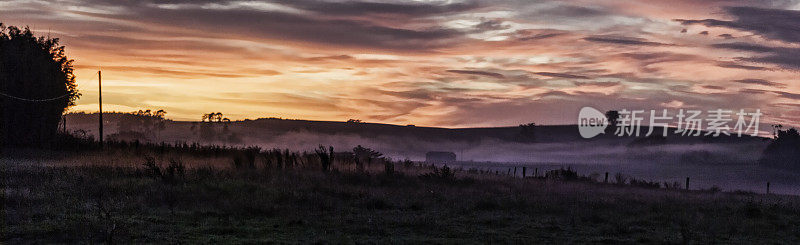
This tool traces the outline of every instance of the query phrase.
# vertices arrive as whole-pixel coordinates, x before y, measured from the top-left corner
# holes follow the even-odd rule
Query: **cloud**
[[[733,62],[728,62],[720,61],[722,62],[717,62],[717,66],[726,68],[739,69],[748,70],[759,71],[763,71],[772,70],[770,69],[765,67],[757,66],[746,65],[740,64]]]
[[[542,76],[558,78],[577,79],[590,79],[590,77],[580,75],[576,75],[564,73],[544,72],[534,72],[534,74]]]
[[[382,2],[360,1],[320,1],[300,0],[284,1],[283,3],[292,7],[316,12],[320,14],[327,15],[360,16],[359,15],[396,15],[404,16],[408,18],[450,14],[468,11],[481,7],[478,3],[474,2],[450,3],[439,3],[431,2],[427,3],[417,2]]]
[[[701,58],[695,55],[685,54],[670,52],[637,52],[633,53],[625,53],[619,54],[623,57],[629,58],[638,61],[640,66],[644,67],[645,70],[651,71],[656,69],[647,66],[660,63],[671,62],[689,61],[701,59]]]
[[[717,48],[736,50],[756,53],[755,55],[748,57],[743,57],[739,58],[737,60],[755,63],[768,64],[774,64],[780,66],[781,68],[795,70],[800,70],[800,48],[790,47],[776,47],[747,43],[737,42],[735,43],[723,43],[713,44],[710,46]]]
[[[497,78],[504,78],[506,77],[502,74],[494,72],[483,71],[473,70],[447,70],[447,72],[462,74],[473,75],[477,75],[490,77]]]
[[[779,88],[785,88],[786,86],[785,84],[773,82],[767,80],[761,79],[741,79],[739,80],[734,80],[734,82],[746,84],[750,84],[761,85]]]
[[[567,34],[563,32],[551,32],[535,33],[531,33],[524,30],[522,31],[517,32],[517,40],[522,41],[529,41],[546,39],[561,36]]]
[[[782,91],[773,91],[773,93],[775,93],[781,97],[790,99],[795,100],[800,100],[800,94],[798,93],[794,93]]]
[[[669,101],[682,101],[687,108],[707,108],[738,106],[762,106],[795,98],[798,91],[791,83],[800,67],[800,47],[794,31],[797,11],[776,9],[791,7],[778,1],[756,1],[729,0],[709,1],[677,0],[633,4],[623,1],[585,1],[395,0],[311,0],[277,1],[206,0],[132,1],[93,0],[45,1],[0,2],[0,18],[16,25],[30,25],[41,34],[50,32],[61,37],[77,66],[78,77],[87,77],[100,65],[108,72],[109,80],[119,84],[159,85],[168,93],[183,94],[187,97],[150,96],[147,89],[119,91],[108,99],[127,107],[146,106],[141,100],[168,105],[173,115],[195,120],[205,107],[244,117],[271,115],[334,120],[350,117],[393,123],[446,126],[503,126],[529,122],[562,123],[575,121],[570,110],[589,105],[605,108],[631,108],[654,109]],[[771,112],[784,121],[797,113],[775,111]],[[92,95],[93,83],[80,83],[86,95]],[[690,17],[697,20],[680,20],[684,27],[665,20]],[[242,93],[227,99],[212,99],[233,92]],[[209,99],[195,98],[189,94],[201,94]],[[88,99],[78,104],[96,103]]]
[[[771,91],[760,89],[740,89],[739,92],[750,94],[763,94],[771,92]]]
[[[584,40],[592,42],[606,43],[622,45],[647,46],[657,46],[670,45],[668,44],[650,41],[646,39],[642,38],[638,38],[617,36],[591,36],[583,39]]]
[[[387,25],[377,20],[349,18],[333,18],[337,15],[348,13],[379,13],[396,10],[409,15],[436,14],[442,11],[459,11],[469,9],[460,5],[453,7],[446,5],[406,4],[338,3],[304,1],[302,7],[321,11],[330,6],[331,12],[321,12],[317,14],[306,14],[272,10],[245,8],[226,8],[228,1],[209,6],[201,3],[184,3],[175,8],[153,5],[131,3],[129,6],[118,6],[127,10],[124,14],[110,14],[81,12],[77,14],[100,18],[119,19],[141,23],[145,25],[161,25],[188,28],[200,31],[217,30],[222,32],[208,34],[222,34],[274,40],[287,40],[328,45],[423,52],[435,48],[446,46],[465,34],[455,30],[424,22],[416,23],[409,22],[407,27],[396,25]],[[410,24],[421,24],[414,27]],[[302,6],[299,2],[294,6]],[[382,6],[388,8],[381,11]]]
[[[734,19],[733,20],[705,19],[698,20],[686,19],[673,19],[684,25],[689,25],[698,24],[710,27],[723,27],[752,32],[770,39],[788,42],[800,42],[800,31],[797,30],[797,26],[800,26],[800,11],[780,9],[772,9],[744,6],[726,7],[725,12]]]
[[[720,90],[725,90],[725,87],[721,86],[713,85],[703,85],[702,87],[707,89]]]
[[[764,94],[771,93],[776,95],[782,98],[785,98],[793,100],[800,100],[800,95],[799,93],[795,93],[782,91],[777,91],[758,89],[740,89],[740,92],[744,93],[753,94]]]
[[[572,82],[577,86],[587,86],[606,87],[612,87],[617,86],[621,84],[621,82],[617,81],[615,82]]]
[[[735,42],[733,43],[721,43],[713,44],[710,46],[717,48],[737,50],[744,51],[760,53],[773,52],[775,51],[775,48],[756,44],[740,42]]]
[[[244,69],[237,71],[213,72],[203,72],[168,69],[157,67],[124,66],[123,66],[103,66],[102,70],[121,72],[129,72],[144,73],[152,75],[167,76],[181,78],[201,78],[205,77],[220,78],[240,78],[247,77],[270,76],[279,75],[283,73],[274,70],[258,69]],[[88,67],[79,65],[74,67],[80,69],[87,68],[95,68],[93,67]]]

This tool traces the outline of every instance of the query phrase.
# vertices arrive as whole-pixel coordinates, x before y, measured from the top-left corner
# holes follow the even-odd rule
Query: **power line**
[[[23,101],[30,102],[48,102],[64,98],[65,97],[69,96],[73,93],[68,93],[57,97],[44,99],[31,99],[19,97],[0,92],[0,95],[10,98]],[[99,74],[95,73],[92,78],[88,79],[91,80],[96,76]]]
[[[31,99],[23,98],[7,94],[0,92],[0,95],[2,95],[10,98],[28,102],[47,102],[56,100],[61,99],[70,95],[72,94],[70,93],[68,93],[57,97],[45,99]]]

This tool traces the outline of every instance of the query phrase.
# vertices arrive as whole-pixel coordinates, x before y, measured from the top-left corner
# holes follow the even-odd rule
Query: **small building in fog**
[[[455,163],[456,161],[456,154],[452,152],[431,151],[426,153],[426,161],[427,163],[436,164],[444,164]]]

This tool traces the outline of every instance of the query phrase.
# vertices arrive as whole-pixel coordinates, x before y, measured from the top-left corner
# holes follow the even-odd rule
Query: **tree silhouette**
[[[69,107],[74,105],[75,100],[80,96],[77,89],[73,72],[72,60],[67,58],[65,52],[65,46],[58,46],[59,38],[36,37],[28,27],[22,29],[12,26],[6,27],[0,23],[0,93],[5,94],[0,96],[0,144],[15,145],[43,146],[52,141],[57,133],[58,124],[64,111]]]
[[[619,112],[615,110],[610,110],[605,113],[605,115],[608,123],[606,128],[605,130],[607,134],[612,134],[615,132],[620,116]]]
[[[163,110],[159,110],[155,112],[149,109],[145,110],[139,110],[135,112],[121,114],[122,117],[117,122],[117,132],[109,136],[109,139],[122,140],[138,140],[143,141],[156,140],[160,139],[160,134],[166,127],[166,121],[165,116],[167,112]]]
[[[800,134],[797,129],[792,128],[787,130],[777,130],[777,135],[767,147],[764,151],[759,163],[765,165],[779,168],[790,169],[800,169]]]
[[[365,162],[368,166],[372,164],[373,159],[380,158],[383,154],[374,150],[359,145],[353,149],[354,157],[358,170],[364,170],[363,162],[364,164]]]
[[[535,142],[536,136],[536,124],[534,123],[529,123],[527,124],[520,124],[519,127],[519,131],[516,137],[516,141],[521,142],[528,143]]]
[[[230,119],[224,116],[224,114],[220,112],[212,112],[207,114],[203,114],[201,118],[201,123],[199,123],[199,135],[201,139],[207,142],[222,141],[233,143],[241,143],[241,138],[234,132],[229,129]],[[194,131],[198,128],[197,125],[193,124],[191,129]],[[221,130],[218,128],[221,124]]]

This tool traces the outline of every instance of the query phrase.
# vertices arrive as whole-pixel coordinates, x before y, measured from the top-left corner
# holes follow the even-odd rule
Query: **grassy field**
[[[2,158],[3,220],[2,243],[52,243],[98,242],[121,243],[409,243],[527,243],[538,241],[577,243],[800,243],[800,198],[789,196],[655,189],[577,181],[514,178],[502,175],[457,171],[452,175],[414,164],[393,164],[395,171],[387,171],[383,162],[358,170],[351,163],[335,160],[331,170],[325,171],[310,160],[291,166],[270,165],[266,154],[259,155],[253,166],[242,165],[230,155],[209,156],[186,153],[155,153],[151,151],[115,150],[73,153],[12,150]]]

